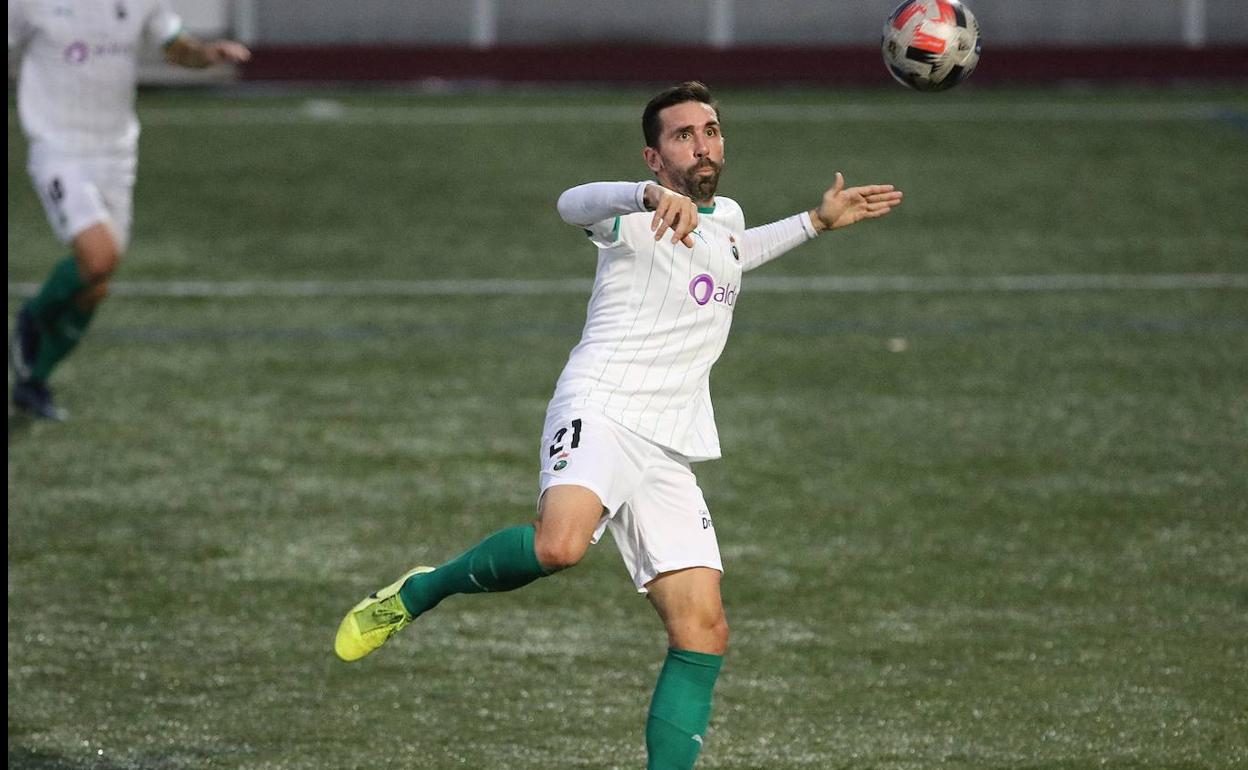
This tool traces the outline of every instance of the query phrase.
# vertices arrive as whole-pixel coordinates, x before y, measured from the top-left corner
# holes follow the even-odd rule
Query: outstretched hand
[[[228,63],[242,63],[248,61],[251,57],[251,52],[245,45],[231,40],[219,40],[204,44],[205,53],[211,64]]]
[[[845,188],[843,175],[837,171],[834,186],[826,191],[819,207],[808,212],[817,232],[844,227],[865,219],[872,219],[884,216],[901,203],[903,194],[892,185],[873,185]]]

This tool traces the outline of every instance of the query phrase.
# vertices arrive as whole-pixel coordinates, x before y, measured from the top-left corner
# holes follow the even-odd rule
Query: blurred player
[[[359,603],[340,623],[334,649],[344,660],[360,659],[413,620],[452,594],[507,591],[576,564],[609,527],[637,590],[647,595],[666,628],[670,647],[652,699],[646,730],[649,770],[691,769],[701,748],[709,719],[713,691],[729,632],[720,595],[721,562],[712,517],[690,464],[721,455],[709,393],[709,375],[726,342],[734,306],[742,291],[741,275],[827,230],[887,215],[903,196],[888,185],[845,188],[840,173],[816,209],[747,231],[740,206],[715,192],[725,156],[718,110],[705,86],[691,81],[663,91],[643,111],[644,160],[660,182],[600,182],[569,189],[557,205],[564,221],[582,227],[599,250],[598,266],[582,338],[571,354],[548,409],[541,449],[540,497],[536,524],[503,529],[439,568],[419,567]]]
[[[14,406],[37,418],[64,419],[65,413],[55,405],[47,382],[55,366],[73,349],[85,332],[129,241],[139,126],[135,112],[137,61],[144,45],[162,45],[168,62],[189,68],[246,61],[251,55],[246,47],[233,41],[201,42],[183,31],[180,18],[161,0],[10,0],[8,7],[8,45],[22,56],[17,96],[20,121],[29,142],[29,173],[55,234],[73,253],[57,263],[37,294],[19,309],[10,350],[10,361],[16,380],[12,395]]]

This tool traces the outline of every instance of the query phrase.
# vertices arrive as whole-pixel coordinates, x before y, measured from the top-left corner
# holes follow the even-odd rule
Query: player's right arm
[[[171,63],[182,67],[198,69],[221,63],[240,63],[248,61],[251,55],[249,49],[241,43],[229,40],[202,41],[182,31],[165,45],[165,59]]]
[[[644,181],[639,183],[621,182],[601,182],[585,184],[568,189],[560,197],[556,207],[565,222],[585,228],[594,236],[595,229],[614,221],[615,217],[645,211],[654,211],[651,226],[656,242],[670,229],[673,243],[680,241],[692,249],[692,239],[689,234],[698,226],[697,205],[689,198],[652,182]]]

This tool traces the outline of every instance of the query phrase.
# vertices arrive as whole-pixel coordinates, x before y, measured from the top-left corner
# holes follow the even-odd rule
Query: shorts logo
[[[567,460],[562,459],[558,461],[553,465],[553,471],[560,471],[567,467],[568,464]]]
[[[717,303],[726,305],[730,307],[734,305],[739,290],[730,284],[716,287],[713,276],[703,273],[693,278],[689,285],[689,294],[699,306],[704,306],[713,300]]]
[[[63,54],[66,62],[70,64],[81,64],[85,62],[88,57],[89,51],[88,45],[82,41],[75,41],[66,47]]]
[[[701,519],[702,529],[706,530],[713,527],[713,522],[708,511],[704,510],[700,510],[698,513]]]

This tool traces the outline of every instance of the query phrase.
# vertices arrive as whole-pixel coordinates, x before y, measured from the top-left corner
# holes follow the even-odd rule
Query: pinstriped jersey
[[[643,437],[696,461],[721,456],[709,388],[710,371],[725,346],[741,284],[740,244],[744,230],[743,212],[733,200],[717,196],[713,207],[699,209],[699,228],[692,233],[693,248],[670,243],[670,231],[657,243],[650,228],[652,213],[629,214],[595,223],[587,231],[599,250],[597,269],[583,333],[557,383],[550,409],[591,407]]]
[[[181,21],[162,0],[10,0],[8,8],[8,47],[23,49],[18,88],[18,107],[22,126],[29,139],[58,152],[91,154],[131,154],[137,150],[139,127],[134,108],[138,58],[142,44],[160,45],[171,41],[181,30]]]

